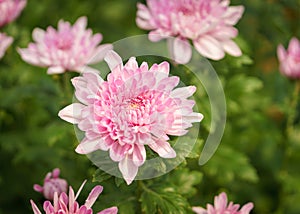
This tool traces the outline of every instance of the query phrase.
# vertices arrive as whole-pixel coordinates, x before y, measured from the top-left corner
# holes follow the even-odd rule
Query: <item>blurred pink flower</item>
[[[227,206],[228,201],[226,193],[223,192],[217,196],[215,196],[214,202],[214,206],[210,204],[207,204],[207,209],[205,209],[201,207],[193,207],[193,211],[198,214],[249,214],[251,210],[252,210],[254,206],[253,203],[250,202],[245,205],[239,210],[240,206],[239,204],[233,204],[233,202],[229,202],[229,203]]]
[[[110,68],[111,72],[105,81],[96,73],[89,72],[83,73],[83,77],[76,77],[71,80],[75,88],[75,94],[77,98],[81,103],[74,103],[66,107],[58,113],[62,119],[74,124],[78,124],[79,129],[85,132],[85,137],[81,142],[76,149],[77,153],[87,154],[99,149],[105,151],[109,150],[110,156],[112,160],[119,163],[119,169],[127,183],[130,184],[137,174],[139,167],[146,161],[146,154],[145,145],[147,145],[160,156],[164,158],[173,158],[177,155],[168,142],[169,139],[168,135],[180,136],[184,135],[188,132],[187,128],[191,127],[193,122],[200,122],[203,116],[199,113],[193,112],[192,108],[196,102],[187,99],[196,91],[196,87],[192,86],[173,89],[179,84],[179,78],[175,76],[169,77],[169,65],[166,61],[158,65],[154,64],[149,70],[147,62],[143,62],[139,68],[135,58],[131,57],[127,63],[123,65],[121,57],[111,50],[105,58]]]
[[[34,190],[43,194],[45,198],[49,200],[53,200],[54,195],[55,191],[57,194],[61,194],[63,192],[67,192],[67,189],[68,185],[66,180],[59,178],[60,170],[57,168],[56,168],[51,172],[47,173],[46,177],[45,177],[43,186],[41,186],[37,184],[34,185]]]
[[[279,45],[277,49],[277,53],[280,64],[280,69],[281,73],[288,77],[296,79],[300,79],[300,43],[298,39],[294,37],[290,40],[287,52],[284,48],[282,44]]]
[[[50,201],[45,201],[43,205],[43,208],[45,212],[45,214],[91,214],[93,213],[92,206],[94,204],[98,197],[101,193],[103,189],[103,187],[99,185],[98,185],[93,188],[85,202],[85,204],[80,206],[77,201],[76,201],[85,182],[84,182],[79,189],[75,197],[74,192],[71,186],[69,188],[69,195],[68,195],[64,192],[63,192],[59,195],[56,191],[54,197],[53,203],[52,205]],[[115,214],[119,211],[117,207],[112,207],[97,213],[100,214]],[[41,214],[40,210],[38,208],[35,203],[31,200],[30,200],[34,214]]]
[[[139,2],[136,22],[139,27],[146,30],[152,30],[149,34],[149,39],[154,42],[158,41],[167,37],[171,54],[175,61],[179,63],[184,64],[190,61],[192,54],[192,50],[188,40],[192,40],[192,42],[197,51],[205,57],[215,60],[219,60],[223,58],[226,52],[231,55],[239,57],[242,53],[240,49],[232,39],[238,35],[238,30],[233,27],[241,17],[244,10],[244,6],[229,6],[230,0],[147,0],[147,7]],[[176,37],[175,39],[170,37]]]
[[[0,33],[0,59],[4,56],[7,49],[12,43],[13,42],[13,38],[8,36],[4,33]]]
[[[35,43],[30,43],[27,49],[17,49],[24,61],[33,65],[44,67],[49,67],[47,73],[50,74],[58,74],[63,73],[67,70],[80,72],[91,68],[85,66],[88,64],[94,64],[102,60],[107,52],[107,51],[112,49],[112,44],[107,44],[98,46],[102,39],[102,35],[98,33],[93,35],[91,29],[86,29],[87,23],[87,17],[80,17],[73,26],[68,22],[61,20],[58,23],[58,30],[55,30],[52,26],[48,27],[46,31],[38,28],[35,28],[32,34]]]
[[[0,0],[0,27],[1,27],[14,20],[18,17],[26,5],[27,1],[25,0]]]

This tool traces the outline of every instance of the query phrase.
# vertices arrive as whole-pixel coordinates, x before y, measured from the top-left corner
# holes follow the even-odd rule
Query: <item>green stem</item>
[[[297,107],[299,98],[300,90],[300,81],[297,81],[295,85],[294,94],[293,92],[292,99],[290,109],[290,110],[287,121],[287,135],[289,138],[294,131],[294,122],[296,115],[297,111]]]

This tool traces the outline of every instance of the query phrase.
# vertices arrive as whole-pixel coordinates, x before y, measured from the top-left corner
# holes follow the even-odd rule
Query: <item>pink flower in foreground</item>
[[[277,49],[277,53],[280,64],[280,70],[285,76],[296,79],[300,79],[300,43],[298,39],[294,37],[290,40],[289,45],[287,51],[284,49],[283,45],[280,44]]]
[[[0,0],[0,27],[1,27],[14,20],[18,17],[26,5],[27,1],[25,0]]]
[[[107,51],[112,49],[112,44],[107,44],[98,46],[102,40],[102,36],[100,33],[93,35],[91,29],[86,29],[87,23],[87,17],[80,17],[72,27],[69,22],[59,21],[58,26],[58,30],[55,30],[52,26],[48,27],[46,31],[38,28],[34,29],[32,35],[35,43],[30,43],[27,49],[17,49],[24,61],[33,65],[44,67],[49,67],[47,73],[50,74],[58,74],[63,73],[66,71],[74,71],[81,72],[82,70],[93,69],[85,66],[88,64],[94,64],[102,60],[107,52]]]
[[[68,185],[66,180],[59,178],[60,170],[57,168],[51,172],[47,173],[44,180],[44,184],[45,185],[41,186],[37,184],[34,185],[34,190],[43,194],[45,198],[49,200],[53,200],[54,195],[55,191],[57,194],[61,194],[63,192],[67,192],[67,189]]]
[[[242,55],[240,48],[231,40],[238,35],[238,30],[233,27],[241,17],[244,10],[244,6],[229,6],[230,0],[147,0],[147,6],[138,2],[138,9],[136,21],[138,26],[143,29],[150,30],[149,39],[154,42],[158,41],[165,38],[169,39],[170,50],[173,57],[178,63],[185,64],[191,59],[192,51],[190,46],[188,40],[192,40],[192,42],[197,51],[205,57],[215,60],[219,60],[223,58],[226,52],[231,55],[238,56]],[[169,38],[176,37],[176,39]]]
[[[74,124],[78,124],[79,129],[85,132],[85,137],[81,142],[76,149],[77,153],[87,154],[99,149],[105,151],[109,150],[109,153],[112,160],[119,163],[119,169],[127,183],[130,184],[137,174],[139,167],[144,164],[146,157],[145,145],[148,146],[160,156],[164,158],[173,158],[177,155],[168,142],[169,138],[168,135],[181,136],[187,133],[187,128],[191,127],[193,122],[200,122],[203,116],[199,113],[193,112],[192,108],[196,102],[187,99],[196,91],[196,87],[192,86],[173,89],[179,84],[179,78],[175,76],[169,77],[169,65],[166,61],[158,65],[154,64],[149,70],[147,62],[143,62],[139,68],[135,58],[133,56],[124,66],[122,63],[122,58],[111,50],[105,58],[110,68],[111,72],[105,82],[98,74],[90,72],[84,73],[82,77],[75,77],[72,82],[76,90],[75,94],[77,98],[81,103],[75,103],[68,106],[59,112],[59,116],[63,119]]]
[[[98,185],[93,188],[85,202],[85,204],[80,206],[77,201],[76,201],[79,194],[85,183],[85,181],[81,186],[76,195],[75,197],[74,192],[71,186],[69,188],[69,195],[68,195],[64,192],[59,195],[56,191],[55,193],[53,203],[52,205],[50,201],[45,201],[43,205],[43,208],[45,212],[45,214],[91,214],[93,213],[92,206],[95,202],[100,194],[102,192],[103,188],[102,186]],[[115,214],[119,211],[117,207],[112,207],[97,213],[100,214]],[[41,214],[40,210],[38,208],[35,203],[31,200],[31,204],[34,214]]]
[[[0,60],[3,57],[8,47],[12,44],[13,40],[13,38],[8,36],[4,33],[0,33]]]
[[[214,202],[214,206],[210,204],[207,204],[207,209],[205,209],[201,207],[193,207],[193,211],[198,214],[249,214],[251,210],[252,210],[254,205],[250,202],[245,205],[239,210],[240,206],[239,204],[233,204],[233,202],[229,202],[229,203],[227,206],[228,201],[226,193],[223,192],[217,196],[215,196]]]

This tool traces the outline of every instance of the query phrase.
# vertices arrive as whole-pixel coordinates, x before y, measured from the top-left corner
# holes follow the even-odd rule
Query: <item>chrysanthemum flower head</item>
[[[4,33],[0,33],[0,59],[4,56],[7,49],[12,43],[13,42],[13,38],[9,36],[8,36]]]
[[[45,198],[49,200],[53,200],[55,191],[59,196],[62,192],[67,192],[68,185],[66,180],[59,177],[60,173],[60,169],[56,168],[51,172],[47,173],[47,174],[44,179],[44,183],[43,186],[41,186],[37,184],[34,185],[34,190],[43,194]]]
[[[102,186],[98,185],[93,188],[85,202],[85,204],[80,206],[78,202],[76,201],[85,183],[86,182],[84,182],[79,189],[75,197],[73,188],[70,185],[68,195],[64,192],[63,191],[60,195],[56,192],[55,191],[53,202],[47,201],[44,202],[43,207],[45,214],[92,214],[93,212],[92,208],[91,208],[103,190]],[[119,211],[117,207],[112,207],[97,213],[100,214],[115,214]],[[31,204],[34,214],[41,214],[40,210],[38,208],[35,203],[31,200]]]
[[[300,41],[295,37],[294,37],[290,40],[289,45],[287,50],[285,50],[282,44],[279,45],[277,49],[277,53],[280,65],[280,70],[282,74],[290,78],[295,79],[300,79]]]
[[[223,192],[218,195],[219,196],[215,196],[214,201],[214,206],[210,204],[207,204],[207,209],[205,209],[201,207],[193,207],[193,211],[198,214],[249,214],[253,207],[254,206],[252,202],[250,202],[246,204],[239,210],[240,206],[239,204],[235,204],[232,202],[228,202],[227,196],[225,192]]]
[[[47,74],[58,74],[63,73],[66,71],[71,71],[82,72],[80,71],[90,69],[85,65],[90,64],[94,64],[102,60],[107,52],[107,51],[112,49],[112,44],[98,45],[102,40],[102,35],[98,33],[93,35],[91,29],[86,29],[87,23],[87,17],[80,17],[73,26],[68,22],[61,20],[59,21],[57,30],[50,26],[46,31],[39,28],[35,28],[32,34],[34,42],[29,44],[28,48],[18,50],[23,60],[32,65],[44,67],[48,67]]]
[[[146,30],[150,30],[149,39],[154,42],[168,37],[171,54],[177,63],[185,64],[191,59],[192,51],[188,41],[191,40],[194,46],[199,53],[205,57],[215,60],[219,60],[223,58],[226,52],[231,55],[238,56],[242,54],[240,49],[232,39],[238,35],[238,30],[234,26],[242,16],[244,10],[244,6],[229,6],[230,0],[147,0],[147,6],[138,2],[138,9],[136,22],[139,27]]]
[[[24,8],[26,6],[27,0],[0,0],[0,27],[1,27],[14,20],[19,16],[21,12]]]
[[[173,89],[179,84],[179,78],[175,76],[169,77],[169,66],[168,61],[153,65],[149,68],[147,63],[143,62],[139,67],[135,57],[130,58],[124,66],[122,60],[115,52],[111,51],[104,57],[110,68],[111,72],[105,82],[97,73],[89,72],[83,73],[83,76],[72,79],[72,82],[75,88],[75,95],[80,103],[74,103],[66,107],[58,113],[62,119],[74,124],[78,124],[79,129],[85,132],[85,137],[78,146],[76,150],[78,153],[87,154],[97,150],[109,151],[110,157],[113,161],[118,162],[119,169],[127,183],[130,184],[136,176],[139,168],[146,161],[146,153],[145,146],[147,146],[157,153],[160,157],[167,158],[174,158],[176,153],[168,142],[169,138],[168,135],[179,136],[185,135],[194,122],[200,122],[203,116],[199,113],[193,112],[194,101],[188,99],[196,90],[196,86],[191,86]]]

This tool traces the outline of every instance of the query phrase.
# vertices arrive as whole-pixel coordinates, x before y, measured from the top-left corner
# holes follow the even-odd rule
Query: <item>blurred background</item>
[[[239,203],[253,201],[255,205],[253,213],[275,213],[296,214],[300,213],[300,105],[291,106],[295,83],[279,73],[276,51],[277,45],[282,43],[286,48],[290,39],[294,36],[300,39],[300,0],[295,0],[232,0],[230,5],[245,5],[244,15],[237,25],[239,35],[236,40],[245,55],[237,58],[228,56],[219,61],[211,61],[223,84],[226,97],[228,115],[225,132],[221,144],[213,158],[203,166],[199,167],[197,158],[191,158],[186,160],[187,173],[198,181],[187,178],[182,180],[191,191],[179,190],[191,205],[203,206],[213,201],[213,196],[222,191],[227,192],[230,200]],[[80,16],[88,16],[88,25],[93,31],[102,33],[104,39],[102,43],[111,43],[127,37],[146,33],[135,25],[136,8],[137,0],[42,0],[29,0],[20,17],[15,21],[7,25],[1,30],[14,38],[14,42],[0,62],[0,213],[32,213],[29,200],[33,199],[37,204],[42,204],[43,197],[32,189],[34,183],[42,184],[45,174],[58,166],[63,177],[77,190],[84,178],[89,180],[80,198],[82,202],[95,184],[91,182],[96,168],[86,156],[76,154],[74,150],[78,143],[74,131],[74,127],[58,118],[57,114],[60,109],[72,101],[72,97],[61,87],[64,77],[56,75],[52,76],[46,74],[46,69],[32,66],[23,62],[16,51],[17,47],[25,47],[32,41],[31,32],[36,26],[44,29],[50,25],[56,27],[58,20],[63,19],[72,23]],[[119,206],[120,213],[140,213],[140,202],[135,193],[136,184],[129,186],[118,184],[110,179],[103,182],[104,190],[94,208],[98,210],[114,205]],[[196,97],[199,110],[209,119],[209,105],[203,93],[197,92]],[[294,132],[287,133],[287,119],[294,109],[296,115],[293,120]],[[210,119],[203,121],[203,130],[199,140],[206,137]],[[193,84],[192,76],[185,76],[187,83]],[[180,66],[175,73],[179,75]],[[68,78],[77,75],[72,73]]]

